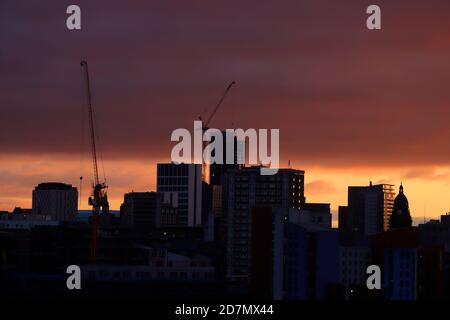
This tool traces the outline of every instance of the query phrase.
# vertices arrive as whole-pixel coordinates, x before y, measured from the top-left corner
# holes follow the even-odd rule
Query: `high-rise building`
[[[445,215],[441,215],[440,220],[431,220],[418,226],[419,232],[420,245],[423,249],[421,255],[422,266],[419,266],[418,270],[420,282],[420,287],[418,293],[418,298],[433,299],[439,299],[443,297],[450,300],[450,213],[446,213]]]
[[[340,220],[345,222],[345,226],[339,227],[341,230],[362,235],[371,235],[385,231],[389,229],[389,222],[392,211],[395,193],[392,185],[388,184],[384,184],[372,185],[372,183],[368,186],[352,186],[348,187],[348,206],[345,212],[345,220],[342,216]],[[343,215],[344,210],[340,211]]]
[[[51,183],[41,183],[33,190],[32,199],[32,210],[33,214],[37,214],[50,216],[52,220],[63,221],[70,221],[75,219],[78,211],[78,192],[76,188],[69,184],[49,182]]]
[[[306,203],[301,206],[301,210],[299,215],[298,215],[304,225],[312,225],[327,229],[332,229],[332,216],[329,203]]]
[[[233,163],[227,163],[227,147],[226,132],[222,130],[223,147],[222,156],[223,164],[215,163],[210,164],[209,173],[210,174],[209,179],[209,183],[214,186],[221,186],[223,177],[226,171],[231,168],[235,168],[239,166],[238,163],[238,147],[237,149],[238,143],[236,135],[233,138]],[[215,151],[213,151],[212,156],[215,157]]]
[[[415,300],[417,297],[417,290],[419,285],[418,272],[418,267],[421,263],[418,252],[419,248],[419,235],[418,228],[404,228],[402,229],[392,230],[372,236],[372,245],[373,263],[381,267],[382,273],[382,286],[385,300]]]
[[[367,288],[366,284],[367,276],[367,267],[372,264],[371,248],[368,240],[363,240],[365,241],[355,242],[341,243],[340,248],[340,260],[339,264],[340,282],[344,290],[344,297],[349,300],[358,299],[358,297],[364,290],[367,295]]]
[[[222,187],[224,174],[230,169],[239,167],[238,160],[238,147],[239,145],[236,136],[232,137],[233,143],[233,158],[232,156],[233,163],[227,163],[227,136],[225,131],[222,131],[223,147],[222,154],[223,160],[222,164],[218,163],[214,163],[210,164],[209,169],[209,183],[211,187],[212,197],[212,209],[213,215],[217,218],[222,216],[223,196],[223,189]],[[212,156],[215,156],[215,151],[213,151]]]
[[[328,294],[328,286],[337,284],[339,280],[338,274],[339,232],[329,227],[325,227],[323,222],[317,221],[315,212],[288,208],[255,207],[252,211],[251,240],[252,238],[251,254],[250,293],[252,298],[259,299],[273,299],[277,300],[284,299],[292,300],[301,299],[324,299]]]
[[[423,224],[419,224],[420,240],[422,245],[432,246],[439,245],[443,245],[445,251],[450,253],[450,213],[446,213],[445,215],[441,215],[440,220],[431,220]]]
[[[120,210],[121,225],[137,228],[151,229],[160,227],[161,223],[162,194],[155,192],[133,192],[125,194],[123,203]]]
[[[202,165],[198,164],[186,164],[162,163],[157,165],[157,191],[163,194],[164,199],[172,198],[172,207],[177,208],[176,226],[193,227],[200,227],[202,224]]]
[[[248,284],[250,279],[251,268],[252,210],[257,207],[286,208],[299,208],[305,203],[304,190],[304,171],[291,169],[280,169],[276,175],[260,175],[260,167],[245,167],[227,170],[224,177],[224,214],[226,234],[227,258],[227,278],[232,281]]]
[[[348,216],[347,211],[348,213],[348,207],[346,206],[339,206],[338,209],[338,227],[340,231],[345,231],[350,229],[348,225]]]
[[[284,269],[284,291],[285,299],[290,300],[321,300],[326,299],[329,295],[328,288],[339,283],[339,231],[330,229],[311,229],[300,224],[288,222],[286,226],[285,236]]]

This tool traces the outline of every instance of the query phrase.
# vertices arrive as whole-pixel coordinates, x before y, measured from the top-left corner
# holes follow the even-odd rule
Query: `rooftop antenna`
[[[80,176],[79,181],[80,179],[80,186],[79,201],[79,205],[81,208],[82,202],[82,186],[83,176]]]

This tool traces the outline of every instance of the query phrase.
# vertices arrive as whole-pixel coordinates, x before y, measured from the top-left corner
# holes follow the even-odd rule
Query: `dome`
[[[394,208],[400,209],[403,211],[408,211],[409,213],[409,205],[408,200],[403,191],[403,186],[401,185],[399,189],[399,193],[396,197],[394,201]]]
[[[394,200],[394,204],[390,221],[390,229],[393,229],[409,227],[412,225],[412,220],[410,215],[409,204],[408,200],[404,193],[403,185],[401,184],[399,189],[399,193]]]

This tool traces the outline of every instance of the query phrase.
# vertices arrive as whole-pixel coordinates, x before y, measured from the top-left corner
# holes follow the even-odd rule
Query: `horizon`
[[[237,84],[215,116],[212,126],[218,128],[280,128],[280,165],[305,170],[305,194],[307,201],[331,203],[333,212],[347,203],[347,186],[386,182],[399,186],[403,182],[413,218],[437,218],[450,210],[450,156],[448,119],[450,115],[450,68],[449,21],[445,13],[450,10],[450,3],[434,0],[425,6],[419,1],[398,2],[378,1],[383,8],[383,30],[368,32],[364,25],[366,4],[353,0],[344,6],[332,1],[286,1],[278,7],[253,1],[248,2],[206,3],[165,2],[157,1],[151,3],[110,1],[107,6],[89,1],[78,1],[83,10],[83,26],[81,32],[68,32],[65,23],[65,4],[3,2],[0,18],[4,27],[0,37],[4,45],[1,62],[0,157],[0,210],[11,210],[16,206],[30,207],[32,189],[43,180],[63,181],[79,188],[79,177],[84,176],[83,197],[87,200],[91,171],[84,85],[79,63],[81,58],[89,59],[93,102],[100,139],[99,148],[103,159],[112,208],[118,208],[126,192],[133,190],[156,190],[155,164],[170,160],[170,134],[174,129],[190,127],[196,117],[210,115],[225,86],[234,79]],[[88,208],[84,199],[81,208]]]

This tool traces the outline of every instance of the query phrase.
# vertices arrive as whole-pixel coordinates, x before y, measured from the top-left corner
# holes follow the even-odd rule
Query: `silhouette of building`
[[[210,257],[197,254],[180,254],[168,251],[165,247],[157,248],[139,245],[138,248],[134,247],[140,254],[135,256],[140,259],[139,264],[133,263],[119,263],[107,265],[83,265],[84,281],[132,282],[157,283],[164,283],[168,284],[179,283],[189,283],[193,285],[196,283],[215,282],[215,270]]]
[[[339,206],[338,209],[338,227],[340,231],[348,231],[352,228],[349,226],[348,217],[348,206]]]
[[[33,214],[46,215],[50,216],[52,220],[63,221],[74,221],[78,211],[78,192],[76,188],[71,185],[60,183],[52,183],[41,183],[33,190],[32,199],[32,210]]]
[[[177,223],[178,209],[174,207],[171,203],[167,203],[163,202],[161,205],[161,226],[164,227],[173,227],[177,225]]]
[[[366,239],[359,241],[346,241],[341,238],[340,251],[340,260],[339,264],[340,276],[340,282],[344,289],[344,298],[348,300],[358,299],[358,297],[363,291],[365,296],[367,295],[367,288],[366,284],[367,276],[366,270],[371,263],[372,257],[370,243]]]
[[[210,174],[209,179],[209,183],[213,186],[221,186],[223,177],[226,171],[231,168],[235,168],[239,166],[238,163],[238,157],[237,138],[238,137],[234,136],[233,151],[232,149],[233,155],[231,158],[233,161],[233,163],[227,163],[227,153],[226,132],[222,130],[223,144],[223,148],[222,152],[223,162],[222,164],[218,163],[214,163],[210,164],[209,173]],[[215,149],[212,153],[212,156],[215,157]],[[214,141],[214,137],[212,141]]]
[[[339,280],[338,273],[339,234],[315,218],[316,213],[310,211],[300,210],[293,208],[277,208],[267,206],[253,208],[252,213],[251,238],[251,249],[250,296],[256,299],[294,300],[299,299],[324,299],[327,295],[327,289],[330,284],[337,284]]]
[[[279,297],[283,294],[283,298],[289,300],[307,299],[308,300],[321,300],[326,299],[328,295],[329,287],[339,283],[339,232],[331,229],[331,223],[324,224],[324,222],[313,218],[317,215],[312,211],[308,211],[292,209],[288,209],[288,215],[278,216],[278,221],[284,221],[283,226],[278,228],[279,232],[273,234],[282,234],[276,238],[280,242],[276,247],[279,253],[273,257],[277,257],[279,262],[282,266],[283,274],[282,290],[279,291]],[[318,207],[316,204],[312,207]]]
[[[339,221],[343,224],[339,226],[339,230],[362,235],[371,235],[388,230],[389,226],[389,220],[392,212],[394,195],[393,185],[386,184],[372,185],[372,183],[368,186],[352,186],[348,187],[348,204],[347,209],[341,208]]]
[[[12,215],[22,215],[26,216],[32,214],[33,214],[33,210],[28,208],[15,207],[13,211],[12,210]]]
[[[213,163],[209,165],[209,182],[211,190],[212,212],[215,218],[219,218],[222,216],[223,196],[223,187],[222,187],[224,175],[226,171],[232,168],[237,168],[241,165],[238,164],[238,143],[236,135],[232,139],[230,136],[230,141],[233,139],[232,150],[228,147],[229,151],[232,152],[232,157],[228,157],[227,146],[226,132],[222,131],[223,150],[222,151],[223,163]],[[227,157],[231,159],[233,163],[227,163]],[[212,152],[212,156],[216,157],[215,150]]]
[[[441,215],[440,220],[431,220],[426,223],[419,225],[420,239],[422,245],[432,245],[430,246],[439,245],[443,245],[445,251],[450,253],[450,213],[444,214],[446,215]]]
[[[121,224],[128,227],[148,229],[157,228],[161,227],[161,216],[162,194],[155,192],[132,192],[124,195],[124,201],[120,208],[120,216]]]
[[[448,266],[449,260],[448,254],[445,253],[442,245],[437,245],[433,246],[420,246],[418,249],[418,262],[417,271],[418,275],[417,298],[423,300],[436,300],[450,297],[448,294],[449,284],[449,271]],[[447,292],[446,296],[443,295]]]
[[[325,229],[332,229],[332,216],[329,203],[306,203],[301,206],[301,208],[299,216],[302,220],[302,224],[315,225]]]
[[[276,175],[260,175],[260,167],[246,167],[228,170],[225,174],[224,185],[224,211],[226,230],[227,264],[227,279],[245,284],[249,283],[249,276],[251,272],[252,216],[252,209],[257,207],[284,208],[299,208],[305,203],[304,190],[304,171],[291,169],[280,169]]]
[[[167,199],[171,199],[170,201],[172,206],[177,209],[177,217],[176,226],[189,227],[200,227],[202,224],[202,165],[198,164],[181,164],[167,163],[167,164],[157,164],[157,192],[163,193],[164,202],[167,203]]]
[[[431,220],[418,226],[421,246],[432,247],[422,258],[423,261],[428,262],[422,269],[426,282],[421,284],[419,292],[419,298],[432,299],[439,299],[441,298],[450,299],[450,213],[441,216],[439,220]]]
[[[417,298],[418,278],[418,265],[420,261],[418,259],[419,235],[417,228],[403,228],[405,229],[391,230],[375,235],[372,240],[374,264],[380,266],[382,273],[384,298],[387,300],[414,300]]]
[[[404,193],[403,186],[400,184],[399,193],[394,200],[394,204],[392,214],[390,218],[390,229],[395,229],[411,227],[412,221],[409,209],[409,205],[408,200]]]

